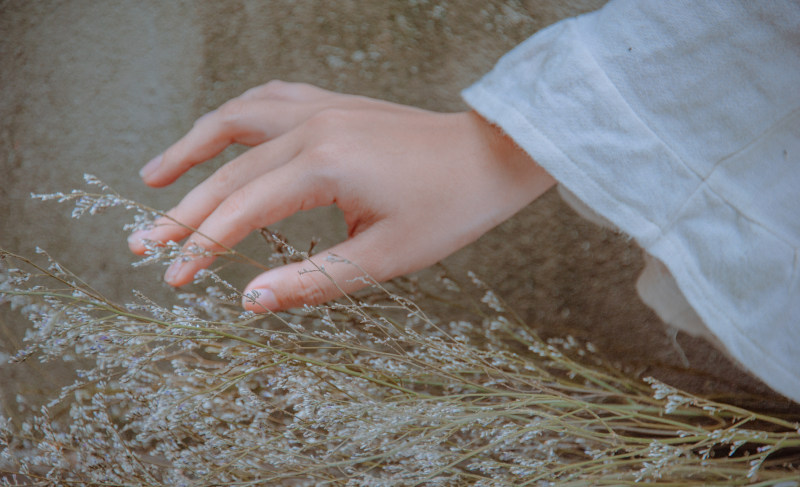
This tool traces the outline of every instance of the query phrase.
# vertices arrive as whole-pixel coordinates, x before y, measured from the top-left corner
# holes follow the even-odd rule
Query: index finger
[[[236,98],[198,119],[190,131],[162,154],[156,157],[145,166],[140,173],[146,184],[155,187],[162,187],[170,184],[192,167],[213,158],[234,142],[251,146],[263,143],[287,132],[307,119],[321,108],[315,103],[256,98]]]
[[[300,211],[333,204],[335,190],[322,179],[307,173],[304,160],[312,156],[300,154],[293,164],[282,165],[239,188],[222,201],[189,238],[184,245],[188,258],[172,263],[164,279],[173,286],[181,286],[191,281],[197,271],[210,265],[216,254],[230,249],[255,229],[270,225]]]

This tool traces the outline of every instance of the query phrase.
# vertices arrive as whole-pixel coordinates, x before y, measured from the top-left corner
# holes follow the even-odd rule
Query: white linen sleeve
[[[563,21],[544,29],[504,56],[490,73],[462,93],[465,101],[488,120],[498,125],[582,203],[632,237],[649,254],[663,264],[686,301],[727,352],[774,389],[800,403],[800,117],[800,2],[675,2],[619,0],[594,13]]]

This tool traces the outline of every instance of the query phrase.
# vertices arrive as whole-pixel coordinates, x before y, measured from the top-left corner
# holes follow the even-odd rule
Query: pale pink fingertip
[[[245,309],[256,312],[256,313],[270,311],[275,311],[279,309],[279,306],[275,295],[272,290],[264,288],[265,289],[252,289],[246,292],[241,303]]]
[[[160,166],[163,159],[163,154],[160,154],[151,160],[140,170],[139,174],[142,179],[147,179],[154,174],[155,174]]]

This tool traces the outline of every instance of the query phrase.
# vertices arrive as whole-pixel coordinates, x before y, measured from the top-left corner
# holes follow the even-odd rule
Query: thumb
[[[368,239],[365,232],[304,261],[282,266],[259,275],[246,286],[243,301],[243,308],[258,313],[283,310],[302,306],[319,304],[358,290],[377,280],[384,280],[394,276],[375,274],[379,266],[372,265],[379,262],[369,256],[376,254],[375,247],[366,246]],[[343,256],[357,256],[358,265]],[[361,252],[362,248],[370,250]]]

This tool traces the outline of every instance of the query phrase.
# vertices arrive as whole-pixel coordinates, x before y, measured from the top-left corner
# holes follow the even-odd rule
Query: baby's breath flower
[[[476,309],[467,292],[482,296],[479,316],[429,317],[408,297],[363,278],[374,287],[366,296],[274,315],[241,311],[241,300],[258,302],[258,291],[244,293],[212,271],[199,272],[193,289],[182,290],[167,304],[134,291],[134,303],[113,304],[44,253],[42,265],[0,250],[0,299],[32,322],[23,348],[7,358],[16,363],[34,357],[51,360],[74,356],[86,364],[75,383],[54,393],[44,410],[23,394],[9,411],[15,418],[0,417],[0,471],[34,475],[45,485],[454,485],[592,485],[640,482],[740,482],[742,478],[786,487],[796,473],[794,450],[800,445],[800,424],[692,396],[655,379],[645,379],[650,388],[603,365],[598,356],[591,363],[577,362],[596,349],[569,336],[543,341],[513,314],[476,274],[469,275],[474,289],[463,289],[445,274],[440,277],[452,299],[465,298],[463,309]],[[95,213],[114,205],[143,209],[117,196],[96,178],[86,176],[87,183],[100,188],[105,194],[55,193],[41,198],[75,202],[78,213]],[[200,247],[185,249],[175,242],[145,242],[144,262],[173,262],[212,254]],[[263,234],[275,245],[274,260],[285,263],[308,258],[265,230]],[[425,283],[403,281],[402,286],[422,295]],[[353,265],[332,255],[326,263]],[[308,272],[326,272],[309,262]],[[149,210],[137,223],[158,214]]]

